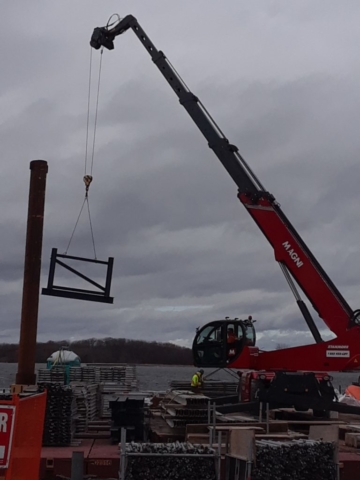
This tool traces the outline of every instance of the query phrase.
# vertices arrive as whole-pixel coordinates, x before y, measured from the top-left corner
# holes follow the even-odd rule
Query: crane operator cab
[[[193,344],[193,352],[194,364],[199,367],[211,367],[218,368],[225,367],[239,357],[246,345],[250,347],[255,346],[256,338],[255,329],[253,323],[255,322],[250,315],[247,320],[241,320],[236,318],[232,320],[228,317],[223,320],[217,320],[209,323],[198,329]]]

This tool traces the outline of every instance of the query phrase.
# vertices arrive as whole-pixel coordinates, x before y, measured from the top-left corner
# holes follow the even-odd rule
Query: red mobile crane
[[[193,346],[194,361],[196,366],[261,370],[314,371],[339,371],[360,369],[360,310],[353,311],[316,259],[281,209],[274,196],[266,190],[239,152],[237,147],[229,142],[199,99],[189,89],[163,53],[156,48],[139,24],[135,17],[128,15],[112,27],[95,28],[90,43],[94,49],[106,48],[112,51],[115,37],[130,29],[135,33],[170,86],[207,141],[209,146],[221,162],[238,187],[238,198],[273,247],[275,257],[294,295],[301,312],[315,340],[314,344],[271,351],[260,351],[255,345],[255,331],[252,318],[245,320],[227,318],[209,323],[197,331]],[[294,280],[300,287],[322,320],[337,337],[332,340],[324,342],[308,309],[299,294]],[[232,343],[228,344],[228,333],[232,330]]]

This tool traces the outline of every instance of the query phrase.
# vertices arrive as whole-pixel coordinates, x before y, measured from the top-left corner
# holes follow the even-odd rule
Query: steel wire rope
[[[92,243],[95,259],[97,259],[95,242],[93,226],[91,216],[89,201],[89,188],[92,181],[92,174],[95,155],[96,138],[97,122],[99,101],[102,61],[103,47],[101,50],[97,90],[97,94],[95,111],[94,128],[92,147],[91,160],[90,175],[86,174],[87,169],[89,134],[90,117],[91,95],[92,65],[92,47],[90,55],[89,80],[88,84],[87,117],[85,151],[84,179],[86,189],[85,193],[85,197],[83,202],[73,230],[65,252],[65,256],[69,249],[81,216],[85,203],[87,203],[87,207],[89,220]]]
[[[102,67],[103,47],[100,52],[100,57],[99,72],[98,79],[97,94],[95,111],[94,124],[93,142],[92,149],[92,155],[91,162],[90,175],[92,176],[95,152],[96,136],[97,125],[98,109],[99,100],[100,88],[101,73]]]
[[[81,207],[80,212],[78,216],[73,230],[71,235],[66,249],[64,253],[66,255],[69,249],[70,245],[75,233],[76,228],[78,224],[82,211],[87,198],[86,196],[83,201],[83,203]]]
[[[95,245],[95,241],[94,236],[92,222],[90,211],[89,199],[87,195],[86,199],[87,201],[88,212],[90,227],[91,234],[93,247],[95,260],[97,259],[96,249]]]
[[[89,130],[90,111],[91,91],[92,67],[92,47],[90,47],[90,61],[89,74],[88,93],[87,114],[86,138],[85,145],[85,158],[84,175],[86,175],[87,163],[88,146]]]

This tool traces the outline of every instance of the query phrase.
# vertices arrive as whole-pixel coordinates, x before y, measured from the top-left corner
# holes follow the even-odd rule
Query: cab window
[[[205,328],[199,333],[199,334],[197,338],[197,344],[204,344],[208,343],[221,342],[221,326],[213,327],[215,326],[209,326]]]

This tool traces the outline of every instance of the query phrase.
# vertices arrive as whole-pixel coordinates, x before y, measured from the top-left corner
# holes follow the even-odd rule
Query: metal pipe
[[[75,451],[72,453],[71,468],[71,480],[83,480],[83,472],[84,456],[84,452],[80,451]]]
[[[266,403],[266,433],[269,434],[269,403]]]
[[[218,454],[217,473],[217,480],[220,480],[221,478],[221,456],[222,438],[222,433],[220,430],[218,433]]]
[[[120,465],[120,480],[125,480],[125,469],[126,455],[132,455],[126,453],[126,430],[125,428],[121,428],[121,446]]]
[[[259,421],[261,424],[262,420],[262,417],[263,403],[261,402],[259,402]]]
[[[48,169],[47,162],[42,160],[30,161],[31,176],[30,181],[27,226],[24,270],[23,291],[20,334],[18,364],[18,371],[16,377],[16,384],[21,385],[36,385],[35,363],[37,331],[40,279],[43,232],[46,180]]]
[[[214,433],[216,430],[216,404],[214,401],[213,406],[213,417],[212,421],[213,419]]]

